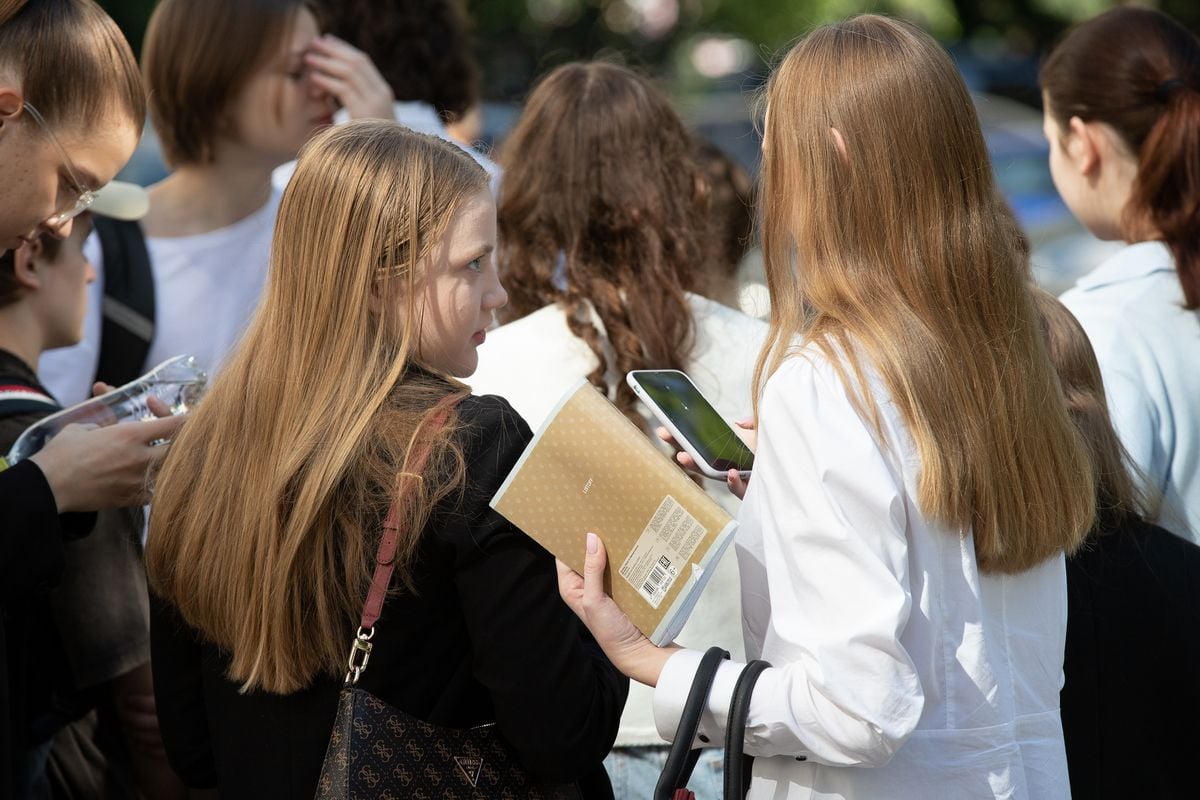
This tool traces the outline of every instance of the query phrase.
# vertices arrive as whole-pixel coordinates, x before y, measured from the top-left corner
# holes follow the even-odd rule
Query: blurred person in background
[[[1129,245],[1084,277],[1061,298],[1087,331],[1103,373],[1108,403],[1117,432],[1152,494],[1163,497],[1162,524],[1181,536],[1200,543],[1200,141],[1200,41],[1168,16],[1151,9],[1119,8],[1073,27],[1047,58],[1040,73],[1052,178],[1065,203],[1084,226],[1101,239],[1125,241]]]
[[[150,210],[140,224],[125,232],[125,250],[104,252],[102,236],[89,240],[87,254],[104,281],[106,272],[117,276],[130,268],[128,250],[142,248],[151,271],[150,315],[142,321],[140,364],[119,377],[98,372],[102,351],[112,343],[100,340],[101,319],[106,313],[99,290],[93,290],[84,344],[48,355],[40,369],[47,386],[66,403],[84,399],[93,378],[120,384],[175,355],[192,354],[212,379],[244,331],[265,283],[270,241],[281,192],[270,183],[273,169],[292,159],[314,132],[330,124],[339,102],[352,117],[389,117],[392,95],[365,55],[334,37],[322,35],[312,4],[303,0],[161,0],[151,18],[144,43],[142,69],[149,92],[151,116],[172,174],[150,188]]]
[[[331,33],[361,49],[377,66],[395,97],[394,118],[409,129],[459,143],[490,175],[493,192],[497,190],[500,172],[496,164],[472,145],[478,138],[480,106],[479,70],[471,53],[467,18],[459,0],[320,0]],[[455,125],[462,140],[451,134],[450,126]]]
[[[739,309],[740,267],[751,245],[754,225],[753,206],[754,183],[750,175],[719,148],[710,142],[703,141],[698,143],[696,156],[709,196],[710,231],[715,240],[716,256],[712,265],[713,272],[708,285],[700,291],[708,297],[734,309]]]
[[[79,245],[74,223],[132,154],[145,117],[145,97],[132,52],[115,23],[91,0],[40,0],[34,3],[8,2],[0,7],[0,169],[5,173],[0,201],[0,253],[15,271],[18,259],[28,268],[37,249],[76,235],[66,248]],[[47,592],[63,572],[63,535],[87,533],[94,522],[94,515],[68,517],[59,513],[126,506],[144,498],[147,468],[161,451],[150,444],[173,434],[183,420],[176,418],[93,430],[69,427],[34,456],[0,474],[0,599],[3,623],[0,627],[0,798],[46,789],[41,767],[49,748],[28,723],[26,675],[45,668],[40,649],[28,649],[24,631],[45,621]],[[16,611],[39,605],[36,619]],[[8,642],[9,625],[15,626],[13,641]]]
[[[640,427],[649,430],[648,417],[624,378],[633,369],[683,369],[726,419],[742,418],[751,407],[752,362],[745,354],[765,341],[766,325],[700,294],[716,274],[728,275],[723,228],[709,222],[709,187],[696,157],[694,141],[664,95],[646,79],[623,67],[602,63],[573,63],[557,68],[537,84],[501,153],[504,176],[499,205],[499,265],[511,299],[503,314],[506,323],[491,331],[481,348],[479,369],[468,381],[476,393],[504,396],[536,430],[565,391],[586,377]],[[614,752],[606,762],[617,797],[650,797],[668,749],[654,728],[650,690],[636,685],[631,692]],[[718,643],[735,653],[741,653],[736,564],[729,554],[721,562],[679,639],[684,642]],[[702,797],[719,797],[721,778],[720,752],[708,751],[695,774]],[[707,489],[734,515],[738,504],[722,484],[710,481]]]
[[[1099,798],[1182,798],[1194,791],[1193,755],[1200,749],[1200,728],[1182,722],[1200,715],[1200,636],[1200,547],[1146,521],[1155,515],[1155,499],[1133,480],[1136,469],[1117,437],[1108,414],[1101,369],[1084,330],[1068,310],[1049,294],[1034,290],[1051,360],[1060,378],[1070,414],[1091,451],[1097,470],[1097,519],[1088,541],[1067,560],[1068,618],[1061,708],[1072,796],[1079,800]]]

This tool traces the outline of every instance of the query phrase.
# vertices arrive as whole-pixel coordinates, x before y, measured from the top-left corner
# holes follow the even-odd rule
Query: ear
[[[18,285],[23,289],[29,291],[36,291],[42,288],[39,266],[44,248],[39,236],[33,243],[26,243],[13,252],[14,262],[13,274]]]
[[[21,113],[24,103],[22,93],[18,87],[6,81],[0,81],[0,130],[7,123],[13,120]]]
[[[1072,116],[1069,121],[1064,143],[1067,156],[1083,176],[1092,176],[1101,165],[1101,152],[1103,144],[1100,140],[1101,130],[1093,123],[1086,123],[1076,116]]]

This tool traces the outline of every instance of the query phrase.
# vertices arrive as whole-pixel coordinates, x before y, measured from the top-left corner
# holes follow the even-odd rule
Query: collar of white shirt
[[[1077,281],[1077,287],[1082,290],[1088,290],[1119,283],[1136,280],[1156,272],[1165,271],[1174,272],[1174,263],[1172,255],[1166,245],[1158,241],[1145,241],[1124,248],[1105,261],[1094,270]]]

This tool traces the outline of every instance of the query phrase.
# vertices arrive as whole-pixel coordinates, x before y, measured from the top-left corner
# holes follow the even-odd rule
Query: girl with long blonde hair
[[[1064,553],[1076,549],[1093,522],[1095,485],[1092,462],[1070,419],[1042,340],[1029,291],[1026,252],[993,182],[983,138],[969,95],[949,56],[930,36],[901,21],[869,15],[818,28],[793,48],[773,74],[767,90],[762,189],[763,244],[772,303],[771,335],[759,361],[757,462],[741,511],[737,545],[747,654],[771,662],[754,689],[745,747],[755,758],[750,798],[1063,797],[1069,793],[1059,708],[1066,616]],[[623,673],[655,687],[655,717],[662,735],[672,736],[701,656],[695,651],[652,647],[603,593],[604,548],[591,534],[584,577],[560,566],[560,589]],[[740,665],[726,661],[718,672],[700,728],[707,740],[720,740]]]
[[[458,379],[470,375],[493,312],[507,302],[494,265],[495,211],[485,171],[455,146],[389,122],[356,122],[325,131],[305,147],[281,203],[266,294],[245,338],[166,460],[156,491],[146,560],[152,592],[155,687],[166,749],[191,786],[218,786],[222,798],[313,795],[325,751],[350,641],[369,586],[385,514],[401,490],[408,499],[399,520],[396,577],[376,627],[366,689],[406,713],[443,726],[466,727],[492,720],[530,773],[563,782],[594,776],[614,737],[626,684],[586,641],[581,627],[557,597],[551,556],[487,507],[488,502],[532,436],[527,424],[499,397],[471,397]],[[429,460],[419,473],[410,466],[423,452]]]

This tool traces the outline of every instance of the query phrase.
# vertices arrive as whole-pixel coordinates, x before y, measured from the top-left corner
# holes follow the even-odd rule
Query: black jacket
[[[25,598],[32,594],[44,594],[59,577],[63,564],[61,534],[55,501],[48,484],[36,464],[26,461],[0,474],[0,608],[0,798],[12,797],[11,754],[13,740],[10,722],[16,712],[10,703],[8,666],[10,658],[7,645],[6,626],[7,607],[12,600]]]
[[[23,645],[24,636],[18,633],[10,651],[7,631],[10,612],[46,595],[59,578],[63,568],[62,531],[54,497],[45,478],[35,463],[26,461],[0,473],[0,799],[12,796],[11,751],[15,742],[25,738],[19,733],[14,738],[13,719],[25,719],[24,676],[30,654]],[[0,350],[0,384],[25,386],[44,392],[28,367],[10,353]],[[35,414],[29,420],[12,418],[10,426],[18,432],[39,416]],[[15,435],[7,439],[0,429],[0,456],[6,451]]]
[[[1061,706],[1072,794],[1078,800],[1137,797],[1154,798],[1195,797],[1194,763],[1200,744],[1200,626],[1200,548],[1148,522],[1132,521],[1116,531],[1092,537],[1082,550],[1067,561],[1068,621]]]
[[[436,511],[424,533],[413,575],[417,592],[389,597],[376,628],[369,668],[359,685],[407,713],[438,724],[462,727],[493,720],[526,768],[547,779],[596,781],[586,795],[612,796],[601,763],[614,741],[629,682],[617,673],[558,595],[554,557],[488,507],[488,503],[532,436],[528,426],[505,401],[495,397],[469,397],[458,408],[465,427],[461,443],[468,466],[466,497]],[[227,657],[182,621],[172,606],[158,599],[152,603],[152,661],[159,719],[169,759],[186,782],[197,787],[218,786],[222,800],[313,797],[332,725],[341,677],[325,676],[303,691],[285,696],[256,692],[243,694],[225,676]],[[354,627],[348,626],[344,637],[348,650]]]

